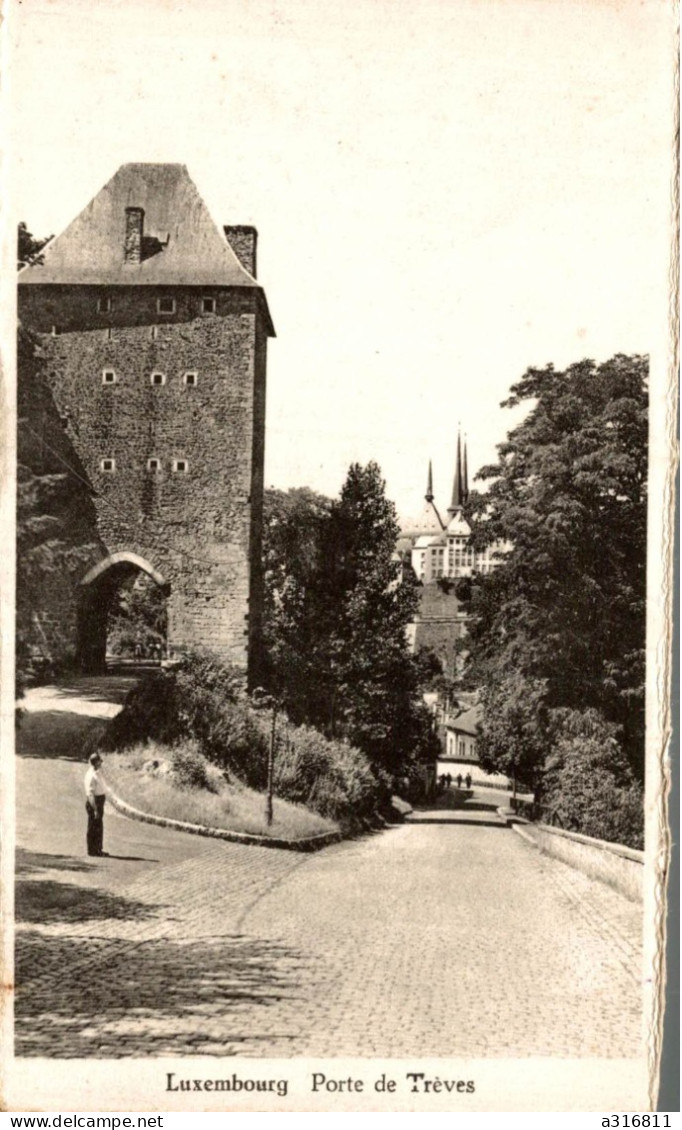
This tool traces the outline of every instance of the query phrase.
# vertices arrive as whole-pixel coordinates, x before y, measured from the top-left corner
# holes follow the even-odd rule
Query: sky
[[[259,279],[266,291],[278,337],[269,346],[265,485],[308,486],[334,497],[352,461],[377,460],[401,516],[420,512],[430,458],[437,502],[448,506],[458,426],[467,434],[471,471],[494,460],[496,446],[521,416],[499,405],[530,364],[564,366],[587,356],[602,361],[616,353],[651,353],[654,364],[664,365],[670,203],[673,4],[658,0],[393,0],[197,0],[187,4],[171,0],[10,0],[5,42],[6,175],[12,188],[12,210],[36,235],[59,234],[125,161],[184,162],[218,224],[254,224],[259,232]]]

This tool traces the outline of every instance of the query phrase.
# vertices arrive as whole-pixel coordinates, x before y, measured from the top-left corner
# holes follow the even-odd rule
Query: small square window
[[[152,385],[157,386],[165,385],[166,381],[166,374],[159,372],[153,372],[150,377],[150,381]]]
[[[168,297],[162,297],[157,299],[157,312],[161,314],[171,314],[175,313],[176,306],[175,299]]]
[[[156,458],[149,458],[147,461],[147,470],[154,472],[159,472],[161,469],[161,463],[160,459]]]
[[[188,386],[196,386],[198,382],[198,375],[197,371],[188,371],[184,373],[183,380],[184,384]]]
[[[173,462],[173,472],[188,473],[188,461],[185,459],[174,459]]]
[[[115,471],[116,467],[115,463],[115,459],[111,458],[103,458],[100,462],[100,471],[110,473]]]
[[[216,307],[216,302],[215,298],[211,297],[203,297],[202,302],[202,313],[215,313]]]
[[[111,297],[103,297],[98,300],[98,312],[103,313],[111,313],[112,309],[112,301]]]
[[[112,369],[104,369],[102,373],[102,384],[112,384],[116,383],[117,379],[116,372]]]

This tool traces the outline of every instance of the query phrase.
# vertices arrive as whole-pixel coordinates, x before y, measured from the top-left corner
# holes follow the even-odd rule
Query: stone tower
[[[168,597],[168,644],[173,651],[202,646],[249,670],[252,683],[258,676],[262,599],[261,552],[267,337],[275,335],[263,291],[256,281],[256,230],[247,226],[217,228],[184,166],[175,164],[124,164],[71,225],[45,248],[42,263],[27,267],[19,274],[19,315],[23,325],[39,336],[54,401],[92,490],[101,546],[84,575],[72,576],[72,606],[59,609],[59,616],[72,620],[76,654],[84,670],[103,668],[107,621],[101,610],[124,576],[140,568],[162,586]]]

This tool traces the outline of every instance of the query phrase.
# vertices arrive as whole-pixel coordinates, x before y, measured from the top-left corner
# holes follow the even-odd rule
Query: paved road
[[[200,1054],[268,1056],[291,1055],[636,1057],[640,1052],[640,909],[620,895],[538,852],[502,825],[459,822],[462,813],[423,813],[418,821],[308,855],[217,842],[130,821],[109,811],[104,842],[111,857],[95,861],[84,856],[85,817],[76,737],[121,698],[127,684],[120,680],[34,697],[22,732],[17,772],[18,828],[16,1051],[18,1055],[68,1057]]]

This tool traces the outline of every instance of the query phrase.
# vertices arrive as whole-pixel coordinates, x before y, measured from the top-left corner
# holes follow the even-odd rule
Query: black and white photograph
[[[676,401],[675,136],[676,6],[664,0],[351,0],[102,0],[6,0],[3,33],[3,279],[2,846],[4,1013],[1,1103],[9,1111],[613,1111],[657,1111],[664,1006],[672,539]]]

